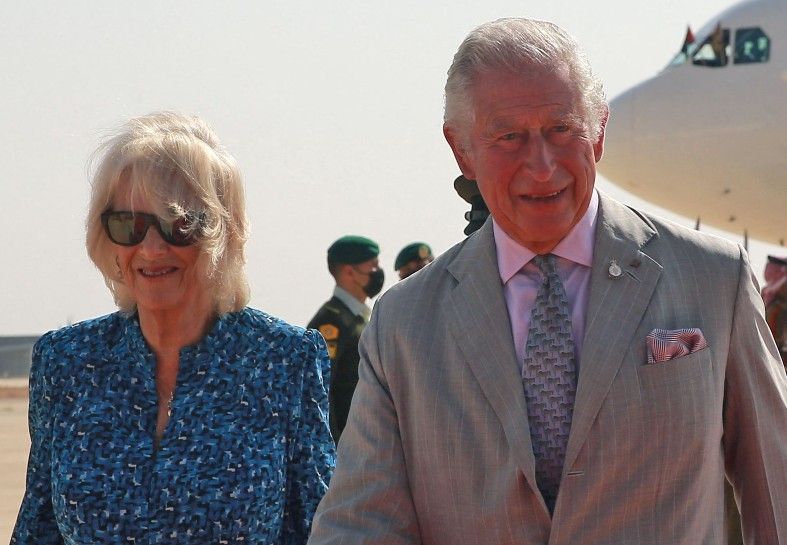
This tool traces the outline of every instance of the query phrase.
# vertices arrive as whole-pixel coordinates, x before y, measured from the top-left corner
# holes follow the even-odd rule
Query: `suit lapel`
[[[584,339],[581,353],[578,385],[573,414],[573,419],[564,467],[570,468],[577,457],[631,343],[631,339],[643,316],[659,279],[662,267],[642,251],[643,246],[657,234],[653,226],[629,208],[601,194],[600,206],[597,224]]]
[[[530,437],[526,407],[519,367],[516,359],[508,314],[498,269],[495,245],[491,221],[487,221],[479,231],[465,242],[465,246],[448,267],[449,272],[456,278],[457,284],[450,296],[449,326],[455,340],[485,395],[500,421],[509,444],[520,468],[533,489],[537,492],[534,458]]]
[[[642,250],[645,244],[658,235],[652,225],[624,205],[601,195],[597,225],[584,339],[580,362],[580,371],[571,432],[566,454],[565,467],[571,467],[583,445],[656,287],[662,267]],[[526,405],[498,268],[492,225],[489,220],[465,245],[447,269],[458,282],[450,296],[449,327],[457,344],[501,423],[508,442],[530,486],[538,493]],[[621,268],[619,277],[609,272],[613,261]]]

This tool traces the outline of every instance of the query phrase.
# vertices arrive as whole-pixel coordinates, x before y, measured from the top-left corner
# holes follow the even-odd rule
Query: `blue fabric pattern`
[[[171,414],[159,450],[154,450],[157,404],[154,374],[155,360],[145,341],[136,318],[116,313],[45,334],[35,345],[31,372],[29,421],[32,441],[25,494],[11,541],[12,545],[43,544],[292,544],[306,544],[316,506],[327,489],[336,456],[328,426],[326,383],[330,362],[320,333],[295,327],[262,312],[249,308],[220,317],[199,345],[183,348]]]

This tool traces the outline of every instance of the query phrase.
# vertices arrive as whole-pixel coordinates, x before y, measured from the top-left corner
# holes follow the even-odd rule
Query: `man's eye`
[[[500,137],[501,140],[508,141],[513,140],[517,138],[517,133],[506,133]]]
[[[553,127],[553,131],[561,133],[570,131],[570,129],[569,125],[564,124],[562,125],[557,125]]]

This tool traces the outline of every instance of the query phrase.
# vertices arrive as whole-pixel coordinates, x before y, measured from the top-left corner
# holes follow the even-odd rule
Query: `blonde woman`
[[[118,304],[120,311],[45,334],[35,346],[30,383],[30,428],[32,442],[25,493],[11,543],[127,544],[132,543],[305,543],[316,506],[326,489],[335,459],[327,422],[326,372],[330,363],[322,337],[247,306],[249,290],[244,270],[244,246],[248,230],[242,182],[238,166],[207,125],[199,119],[165,111],[132,120],[102,148],[87,219],[87,249]]]

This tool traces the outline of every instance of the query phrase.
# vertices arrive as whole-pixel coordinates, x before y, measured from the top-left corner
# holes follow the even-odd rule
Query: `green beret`
[[[399,253],[396,258],[394,266],[395,270],[399,270],[403,266],[411,261],[424,259],[432,257],[432,250],[426,243],[420,242],[414,242],[404,247]]]
[[[348,235],[336,240],[328,249],[328,259],[329,263],[356,264],[364,262],[379,256],[379,247],[377,243],[365,237],[360,236]]]

